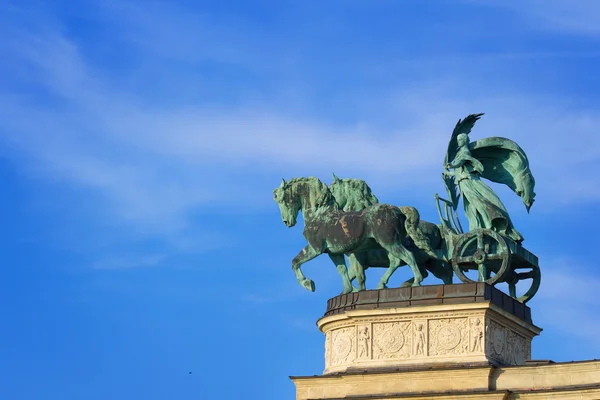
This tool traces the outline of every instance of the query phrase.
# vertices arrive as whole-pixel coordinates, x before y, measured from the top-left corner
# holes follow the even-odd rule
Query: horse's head
[[[293,186],[287,183],[283,178],[280,186],[274,190],[274,200],[279,206],[282,220],[285,225],[292,228],[296,223],[298,214],[301,208],[301,202],[297,195],[296,197],[293,192]]]
[[[287,182],[283,179],[279,187],[274,190],[274,200],[279,204],[282,220],[289,227],[296,225],[298,213],[302,211],[305,219],[315,215],[315,212],[323,211],[335,206],[335,201],[328,187],[317,178],[312,177],[306,178],[294,178]]]

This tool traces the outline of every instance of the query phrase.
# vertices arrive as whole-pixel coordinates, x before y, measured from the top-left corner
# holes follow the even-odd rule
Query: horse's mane
[[[314,206],[317,208],[322,206],[335,204],[335,199],[326,184],[325,184],[319,179],[315,177],[301,177],[299,178],[293,178],[288,181],[287,184],[297,184],[308,183],[316,187],[318,193]]]
[[[342,207],[344,211],[359,211],[367,207],[378,203],[377,197],[373,194],[371,189],[365,181],[358,179],[347,178],[343,179],[335,179],[331,186],[332,193],[334,186],[340,186],[344,197],[344,199],[335,197],[336,202]]]
[[[314,177],[310,176],[312,177],[300,177],[292,178],[288,181],[287,182],[288,184],[299,183],[311,182],[312,183],[324,185],[318,178]]]

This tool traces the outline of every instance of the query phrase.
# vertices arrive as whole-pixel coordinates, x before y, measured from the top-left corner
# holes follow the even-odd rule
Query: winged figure
[[[528,159],[524,151],[512,140],[500,137],[491,137],[471,142],[468,136],[476,122],[484,113],[470,115],[458,122],[452,134],[445,159],[443,177],[450,200],[456,210],[459,199],[462,195],[464,209],[471,230],[478,228],[492,229],[520,243],[524,240],[520,233],[514,228],[507,210],[497,195],[481,178],[506,185],[519,195],[528,212],[534,202],[535,194],[534,189],[535,181],[530,169]]]

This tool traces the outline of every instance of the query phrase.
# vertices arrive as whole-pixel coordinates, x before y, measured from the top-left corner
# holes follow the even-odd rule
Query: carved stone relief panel
[[[331,364],[331,339],[332,335],[331,331],[328,331],[325,336],[325,364],[328,368]]]
[[[412,344],[411,329],[411,321],[396,321],[398,322],[376,323],[373,324],[373,359],[385,359],[406,358],[410,356]]]
[[[531,340],[527,339],[524,339],[524,361],[531,360]]]
[[[357,360],[367,360],[372,358],[372,334],[370,325],[357,325]]]
[[[396,315],[380,315],[334,321],[325,328],[325,358],[326,371],[333,372],[342,371],[356,363],[356,366],[368,366],[395,365],[455,360],[479,362],[488,359],[509,365],[521,365],[530,358],[531,340],[519,325],[515,324],[499,315],[490,315],[483,312],[465,311],[455,312],[421,313]]]
[[[504,361],[503,355],[505,350],[506,344],[506,329],[495,321],[490,319],[487,326],[486,331],[486,342],[487,352],[491,357],[496,359],[500,361]]]
[[[509,365],[520,365],[524,364],[526,360],[530,358],[530,341],[513,331],[509,328],[502,326],[494,320],[489,320],[486,336],[487,346],[489,355],[499,361]]]
[[[484,338],[485,324],[483,318],[475,317],[477,318],[469,318],[469,351],[475,353],[483,353],[485,349],[484,344]]]
[[[446,319],[433,319],[429,321],[429,355],[445,355],[462,354],[468,351],[469,328],[467,318],[448,318]]]
[[[331,366],[342,364],[346,364],[354,361],[356,354],[356,327],[347,327],[331,331]]]
[[[428,356],[427,349],[427,320],[415,320],[412,324],[412,333],[413,339],[412,354],[415,356]]]
[[[507,364],[516,365],[521,365],[525,363],[526,357],[526,340],[519,335],[515,333],[510,330],[507,330],[506,345],[506,350],[504,356],[504,360]]]

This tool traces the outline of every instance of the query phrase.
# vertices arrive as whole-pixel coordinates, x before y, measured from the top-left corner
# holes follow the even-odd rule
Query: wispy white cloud
[[[539,306],[535,308],[534,322],[542,327],[547,328],[567,337],[571,340],[575,337],[583,339],[589,344],[595,347],[594,351],[600,351],[600,345],[597,341],[597,333],[600,329],[600,317],[597,311],[600,307],[600,300],[597,294],[600,283],[600,279],[596,276],[595,271],[586,264],[578,262],[573,258],[556,259],[553,263],[548,261],[549,257],[546,257],[547,261],[542,270],[542,284],[534,302]]]
[[[79,45],[51,24],[37,31],[21,32],[6,58],[15,70],[26,67],[31,73],[21,81],[25,84],[32,85],[55,102],[40,102],[18,89],[0,95],[2,140],[11,145],[10,156],[24,157],[30,171],[48,178],[81,185],[104,197],[113,207],[115,216],[129,222],[176,230],[185,227],[186,215],[199,207],[220,207],[237,202],[240,193],[244,193],[244,204],[253,208],[270,199],[272,175],[313,175],[328,177],[333,170],[340,175],[365,178],[375,185],[400,193],[418,185],[432,186],[439,178],[439,167],[448,136],[456,119],[472,112],[488,111],[473,132],[475,138],[496,135],[514,138],[527,150],[538,185],[538,198],[552,197],[553,207],[600,200],[600,191],[595,184],[595,167],[600,159],[600,143],[595,127],[599,126],[600,116],[592,110],[582,109],[557,98],[535,96],[518,92],[499,94],[457,90],[469,77],[454,76],[452,86],[443,81],[415,82],[407,89],[390,91],[384,98],[373,100],[390,123],[378,124],[378,115],[358,114],[356,123],[344,124],[305,112],[291,112],[276,102],[244,102],[236,105],[170,104],[148,100],[138,93],[116,87],[108,72],[86,59]],[[145,35],[153,8],[135,17],[147,28],[129,31],[132,42],[136,38],[151,46]],[[111,2],[107,8],[111,14],[120,14],[120,7],[134,7],[133,3]],[[243,45],[244,40],[222,34],[234,43]],[[399,80],[391,82],[392,89],[403,83]],[[544,208],[544,201],[538,201],[535,206]],[[222,36],[217,28],[216,40]]]
[[[111,21],[113,27],[123,41],[127,42],[135,51],[173,62],[177,60],[192,63],[217,63],[238,65],[262,70],[267,69],[274,64],[264,62],[264,52],[278,40],[267,33],[263,27],[253,24],[242,16],[231,13],[224,13],[218,16],[204,12],[202,7],[188,7],[184,10],[175,3],[165,2],[150,2],[142,3],[126,0],[109,0],[96,3],[93,9],[99,13],[90,17],[94,19],[105,19]],[[149,63],[138,60],[145,67],[149,67]]]
[[[566,2],[558,0],[545,1],[539,0],[527,2],[526,9],[533,18],[538,18],[545,23],[545,27],[549,29],[560,29],[571,32],[595,36],[600,35],[600,4],[592,0],[579,0]]]
[[[600,35],[600,3],[594,0],[572,0],[568,1],[558,0],[466,0],[467,3],[512,9],[518,15],[526,19],[531,25],[548,30],[559,31],[590,36],[596,36]]]

